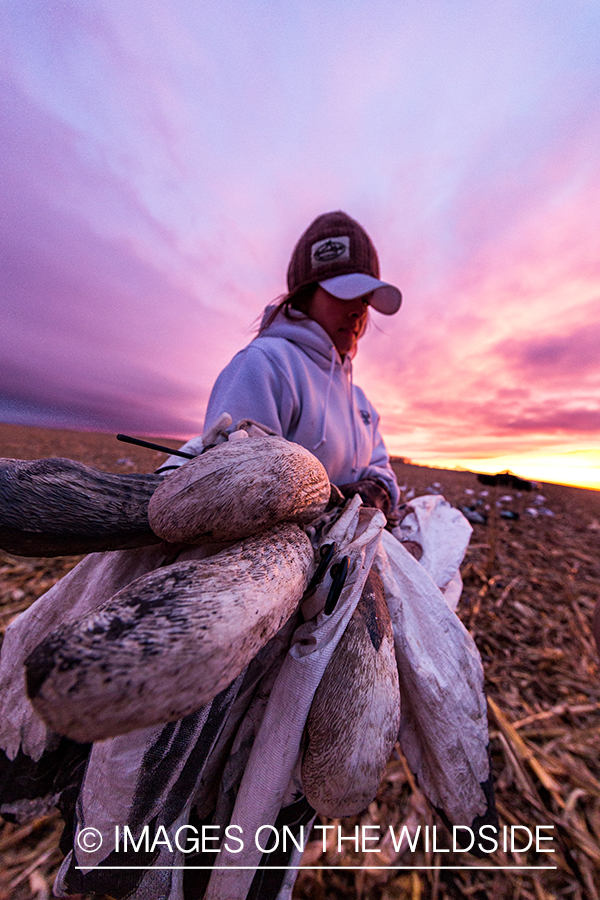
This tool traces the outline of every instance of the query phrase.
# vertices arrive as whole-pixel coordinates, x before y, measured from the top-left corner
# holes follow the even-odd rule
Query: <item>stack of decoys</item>
[[[340,500],[320,462],[306,449],[276,436],[241,438],[237,428],[233,438],[188,461],[169,475],[112,475],[66,459],[0,461],[0,544],[17,555],[54,555],[139,547],[165,540],[177,552],[194,544],[217,544],[217,552],[205,559],[177,560],[135,579],[88,616],[65,623],[47,635],[26,659],[27,691],[37,713],[53,731],[85,744],[148,726],[178,719],[205,705],[231,682],[297,609],[315,569],[313,546],[301,527],[319,519],[332,496]],[[400,698],[389,615],[374,572],[316,695],[307,727],[307,743],[302,775],[312,807],[326,815],[349,814],[365,807],[375,794],[399,730]]]
[[[114,476],[66,459],[0,460],[0,546],[16,555],[45,556],[120,550],[139,555],[139,567],[124,557],[122,567],[135,573],[104,594],[100,575],[96,594],[81,616],[72,597],[80,581],[95,571],[91,556],[69,575],[68,603],[59,625],[46,604],[40,620],[51,624],[24,652],[27,690],[34,710],[53,733],[86,744],[177,721],[204,708],[238,678],[287,622],[301,621],[300,608],[311,617],[331,615],[344,582],[344,565],[335,551],[322,555],[325,526],[341,514],[344,500],[319,461],[305,449],[246,422],[231,429],[228,415],[198,447],[198,455],[167,474]],[[373,569],[314,695],[306,723],[301,766],[302,789],[313,811],[334,818],[361,812],[375,796],[400,728],[400,691],[409,682],[418,685],[418,671],[398,679],[408,662],[397,655],[404,639],[398,598],[394,598],[393,627],[388,610],[389,592]],[[471,719],[477,711],[475,754],[482,757],[475,772],[486,769],[487,730],[481,716],[482,690],[477,659],[473,661],[461,714]],[[332,582],[325,604],[314,610],[305,602],[319,579]],[[447,644],[469,642],[455,627]],[[11,734],[6,757],[12,759],[19,734]],[[417,562],[406,554],[420,580],[429,578]],[[436,628],[450,615],[440,594],[444,615],[436,615]],[[5,655],[2,662],[4,683],[12,677]],[[106,555],[99,554],[96,569],[100,574]],[[429,580],[423,590],[439,591]]]

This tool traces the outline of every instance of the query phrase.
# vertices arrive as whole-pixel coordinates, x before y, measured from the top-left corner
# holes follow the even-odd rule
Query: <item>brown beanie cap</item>
[[[375,247],[365,230],[354,220],[342,211],[337,211],[324,214],[315,219],[299,240],[293,252],[287,274],[288,292],[292,292],[313,282],[320,282],[336,276],[354,273],[362,273],[379,279],[379,263]]]

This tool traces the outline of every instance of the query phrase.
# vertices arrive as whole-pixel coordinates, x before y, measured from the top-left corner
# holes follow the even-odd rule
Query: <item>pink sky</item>
[[[142,434],[185,436],[200,431],[208,393],[219,371],[252,334],[252,325],[265,304],[284,291],[288,257],[299,234],[319,212],[341,208],[364,224],[379,249],[383,276],[403,289],[404,307],[392,320],[376,315],[355,359],[355,376],[380,411],[390,450],[415,459],[450,459],[588,450],[600,447],[599,358],[600,336],[600,107],[599,6],[590,0],[498,3],[376,0],[286,3],[182,0],[141,3],[15,0],[0,6],[0,66],[4,123],[0,132],[1,284],[2,302],[0,420]]]

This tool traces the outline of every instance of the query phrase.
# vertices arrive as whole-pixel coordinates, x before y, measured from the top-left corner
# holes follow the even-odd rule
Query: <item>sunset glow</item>
[[[294,243],[316,214],[341,208],[364,224],[379,250],[382,277],[403,289],[404,306],[392,319],[374,313],[355,360],[355,377],[378,409],[390,452],[421,462],[499,471],[508,468],[526,477],[599,487],[600,433],[600,104],[600,5],[582,0],[482,4],[474,0],[290,2],[279,6],[260,0],[142,2],[21,0],[0,6],[1,64],[5,123],[0,132],[1,263],[0,421],[178,437],[200,432],[210,388],[222,367],[249,340],[263,306],[285,291],[285,271]]]
[[[600,490],[600,451],[594,450],[552,455],[526,454],[519,456],[509,456],[486,459],[464,459],[460,460],[438,459],[423,460],[423,464],[442,468],[462,468],[470,471],[493,474],[508,471],[528,480],[562,484],[591,489]]]

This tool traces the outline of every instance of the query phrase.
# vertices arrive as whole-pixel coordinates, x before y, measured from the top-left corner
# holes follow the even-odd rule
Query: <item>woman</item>
[[[236,423],[248,418],[309,449],[323,464],[331,480],[348,496],[359,492],[365,505],[382,509],[388,519],[388,527],[396,523],[399,490],[378,425],[379,415],[352,379],[352,360],[367,323],[369,306],[388,316],[398,311],[402,298],[399,289],[379,280],[379,265],[374,245],[362,227],[342,211],[319,216],[302,235],[293,252],[287,274],[288,293],[276,304],[266,308],[257,336],[221,372],[210,395],[205,422],[205,434],[227,412]],[[400,737],[402,748],[426,795],[450,822],[477,828],[496,823],[487,748],[488,738],[480,659],[472,640],[452,610],[462,586],[458,569],[471,530],[458,512],[442,500],[446,532],[441,543],[459,547],[460,552],[441,552],[438,527],[435,552],[417,563],[423,549],[394,528],[393,535],[383,535],[375,570],[386,575],[386,599],[392,617],[403,707]],[[302,813],[313,812],[302,797],[280,809],[279,827],[294,809],[297,825]],[[453,604],[442,591],[456,579],[459,585]],[[433,513],[434,503],[421,506],[423,520]],[[200,452],[197,438],[182,448]],[[172,457],[166,466],[183,464]],[[405,545],[401,550],[396,535]]]
[[[237,354],[219,376],[210,395],[204,429],[209,429],[224,411],[230,414],[235,422],[248,417],[310,450],[324,464],[330,479],[347,497],[358,492],[367,505],[379,507],[393,521],[399,497],[398,487],[379,428],[379,416],[361,389],[352,383],[352,359],[367,324],[369,306],[388,316],[398,311],[402,298],[399,289],[379,280],[379,263],[373,243],[362,227],[342,211],[320,215],[302,235],[293,252],[287,274],[288,294],[277,304],[266,308],[257,338]]]

